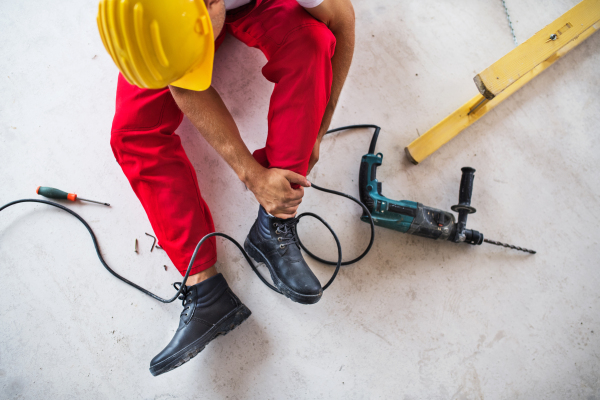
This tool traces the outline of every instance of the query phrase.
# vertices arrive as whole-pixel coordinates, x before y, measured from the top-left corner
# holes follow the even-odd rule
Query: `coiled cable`
[[[211,237],[219,236],[231,241],[242,253],[244,257],[253,270],[264,284],[275,292],[282,294],[280,290],[268,282],[260,272],[243,247],[234,239],[229,235],[219,232],[214,232],[206,235],[198,242],[192,255],[185,275],[181,284],[175,295],[169,299],[165,299],[147,290],[122,276],[109,267],[101,254],[97,238],[89,224],[76,212],[60,204],[50,201],[38,199],[22,199],[10,202],[0,207],[0,212],[11,206],[22,203],[39,203],[49,205],[60,209],[67,212],[76,218],[83,224],[90,234],[97,255],[101,263],[108,272],[118,279],[147,295],[163,303],[170,303],[176,300],[185,288],[185,284],[188,278],[197,255],[204,242]],[[340,192],[320,187],[314,184],[310,184],[314,189],[347,198],[360,205],[369,219],[371,227],[371,236],[369,244],[364,252],[353,260],[342,262],[342,251],[339,239],[334,231],[328,223],[316,214],[309,212],[305,212],[294,218],[298,220],[306,216],[310,216],[320,221],[330,231],[336,242],[338,257],[337,261],[331,261],[325,260],[315,255],[311,252],[303,245],[298,236],[298,242],[302,249],[311,257],[320,262],[330,265],[337,265],[329,281],[323,286],[323,290],[327,289],[334,281],[342,265],[347,265],[352,264],[362,259],[370,250],[374,241],[374,224],[370,213],[366,206],[357,199],[347,194]],[[331,130],[326,133],[330,133],[346,129],[370,127],[380,128],[374,125],[352,125]]]

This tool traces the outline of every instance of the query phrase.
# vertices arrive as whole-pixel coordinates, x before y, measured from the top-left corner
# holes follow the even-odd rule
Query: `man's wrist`
[[[254,163],[250,162],[248,166],[242,170],[242,172],[238,174],[239,179],[245,184],[247,188],[251,190],[257,177],[261,174],[265,168],[263,167],[257,162],[253,158]]]

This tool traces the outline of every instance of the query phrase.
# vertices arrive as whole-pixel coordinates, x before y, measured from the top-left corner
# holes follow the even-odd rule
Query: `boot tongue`
[[[293,244],[297,244],[295,238],[296,234],[295,227],[296,220],[293,218],[289,219],[277,219],[278,229],[284,236],[282,236],[283,244],[287,246]]]
[[[260,235],[263,239],[271,239],[270,229],[272,222],[276,220],[276,218],[267,213],[265,209],[260,205],[257,219],[258,231]]]
[[[215,302],[228,287],[228,285],[225,279],[221,273],[218,274],[199,283],[189,287],[187,287],[187,292],[184,299],[184,309],[181,314],[178,330],[184,327],[191,318],[194,312],[197,307],[204,307],[210,305]]]
[[[295,229],[295,223],[292,221],[296,218],[286,219],[278,218],[268,213],[261,205],[259,209],[257,221],[258,223],[258,231],[264,239],[272,239],[271,228],[276,226],[276,230],[282,231],[281,227],[285,226],[286,234],[282,237],[284,246],[283,248],[279,247],[277,250],[279,254],[283,256],[287,254],[292,245],[295,245],[298,250],[301,250],[298,244],[294,239],[296,234]]]

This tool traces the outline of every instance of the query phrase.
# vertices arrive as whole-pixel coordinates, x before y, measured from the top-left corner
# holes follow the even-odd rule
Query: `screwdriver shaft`
[[[110,206],[110,204],[97,201],[87,199],[83,198],[82,198],[78,196],[77,199],[80,200],[95,203],[107,206]]]

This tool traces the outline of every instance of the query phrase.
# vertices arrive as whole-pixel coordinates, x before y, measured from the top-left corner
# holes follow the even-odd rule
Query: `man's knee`
[[[323,24],[316,24],[305,27],[298,32],[299,36],[298,40],[303,44],[300,46],[301,52],[301,56],[306,57],[306,61],[312,61],[331,60],[334,54],[336,41],[335,37],[331,31]]]
[[[183,114],[179,109],[171,95],[168,88],[160,90],[151,90],[139,91],[135,93],[118,93],[115,114],[112,126],[110,144],[117,161],[120,161],[120,154],[146,142],[153,143],[152,137],[158,134],[170,135],[175,131],[181,122]]]
[[[127,82],[124,77],[120,74],[118,79],[116,104],[114,117],[112,127],[112,132],[131,131],[149,131],[153,130],[168,131],[174,131],[178,126],[182,118],[182,114],[174,100],[168,87],[161,89],[145,89],[139,88]]]

